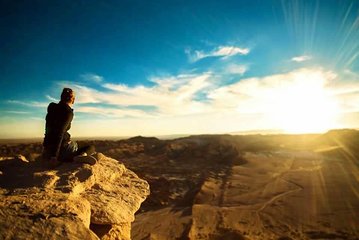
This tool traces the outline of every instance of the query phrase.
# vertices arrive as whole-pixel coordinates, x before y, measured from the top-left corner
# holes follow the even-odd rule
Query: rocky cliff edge
[[[134,220],[134,214],[149,194],[149,184],[116,160],[107,157],[102,154],[97,154],[98,162],[94,165],[74,163],[64,163],[56,168],[50,169],[41,162],[28,162],[25,158],[5,159],[0,160],[0,239],[126,239],[130,239],[131,224]]]

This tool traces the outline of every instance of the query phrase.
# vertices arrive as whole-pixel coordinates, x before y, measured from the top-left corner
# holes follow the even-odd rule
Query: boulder
[[[117,161],[98,153],[98,162],[94,165],[74,163],[64,163],[52,169],[40,162],[28,162],[23,159],[5,159],[0,162],[0,207],[0,239],[126,239],[130,239],[131,224],[134,220],[134,214],[149,194],[149,186],[147,182],[141,179],[133,172]]]

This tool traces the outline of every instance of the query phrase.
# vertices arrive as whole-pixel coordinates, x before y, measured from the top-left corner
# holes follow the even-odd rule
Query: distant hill
[[[238,150],[251,152],[281,150],[287,149],[296,150],[301,150],[305,149],[309,150],[324,149],[337,147],[358,157],[359,135],[359,131],[354,129],[340,129],[338,130],[331,130],[324,134],[252,134],[244,135],[216,134],[192,135],[193,136],[182,135],[178,138],[170,138],[166,139],[162,138],[138,136],[126,139],[120,138],[116,138],[108,139],[104,138],[74,139],[83,145],[90,144],[95,145],[98,150],[107,153],[108,151],[118,153],[123,152],[127,156],[149,151],[154,154],[160,153],[168,144],[179,141],[184,142],[194,142],[198,144],[201,142],[212,142],[212,144],[220,144],[231,145],[236,144]],[[42,139],[36,139],[0,140],[0,157],[12,157],[20,154],[24,155],[30,160],[36,158],[42,152]]]
[[[337,130],[331,130],[324,134],[319,137],[316,141],[316,145],[319,147],[328,147],[332,150],[326,153],[334,156],[338,156],[352,159],[359,159],[359,131],[352,129],[339,129]],[[358,162],[359,163],[357,160],[354,161]]]

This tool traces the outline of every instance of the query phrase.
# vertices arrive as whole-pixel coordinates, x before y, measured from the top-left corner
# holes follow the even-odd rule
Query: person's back
[[[71,124],[74,115],[73,110],[71,107],[74,104],[75,96],[74,92],[69,88],[64,88],[61,95],[61,101],[58,103],[50,103],[47,109],[45,131],[45,135],[43,145],[43,159],[48,160],[52,163],[65,162],[70,162],[74,161],[82,163],[95,164],[97,160],[92,156],[95,152],[94,146],[86,146],[79,149],[76,142],[70,139],[70,135],[67,131],[71,128]]]
[[[46,123],[45,132],[45,136],[43,146],[49,150],[50,157],[54,157],[59,156],[59,151],[61,147],[70,142],[70,135],[67,131],[71,128],[71,122],[73,118],[73,111],[69,105],[65,103],[60,101],[58,104],[54,103],[50,103],[47,110]]]
[[[48,159],[53,158],[57,160],[62,157],[60,150],[65,147],[70,143],[70,135],[67,131],[71,128],[71,122],[73,118],[73,110],[70,106],[74,103],[74,92],[68,88],[64,88],[61,97],[61,101],[58,103],[50,103],[47,109],[46,121],[45,132],[45,136],[43,144],[44,148],[44,152],[43,156]]]

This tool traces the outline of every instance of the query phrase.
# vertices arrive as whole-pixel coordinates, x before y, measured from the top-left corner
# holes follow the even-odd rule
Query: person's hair
[[[61,94],[61,102],[68,103],[69,103],[73,102],[74,98],[74,93],[72,89],[68,88],[64,88]]]

